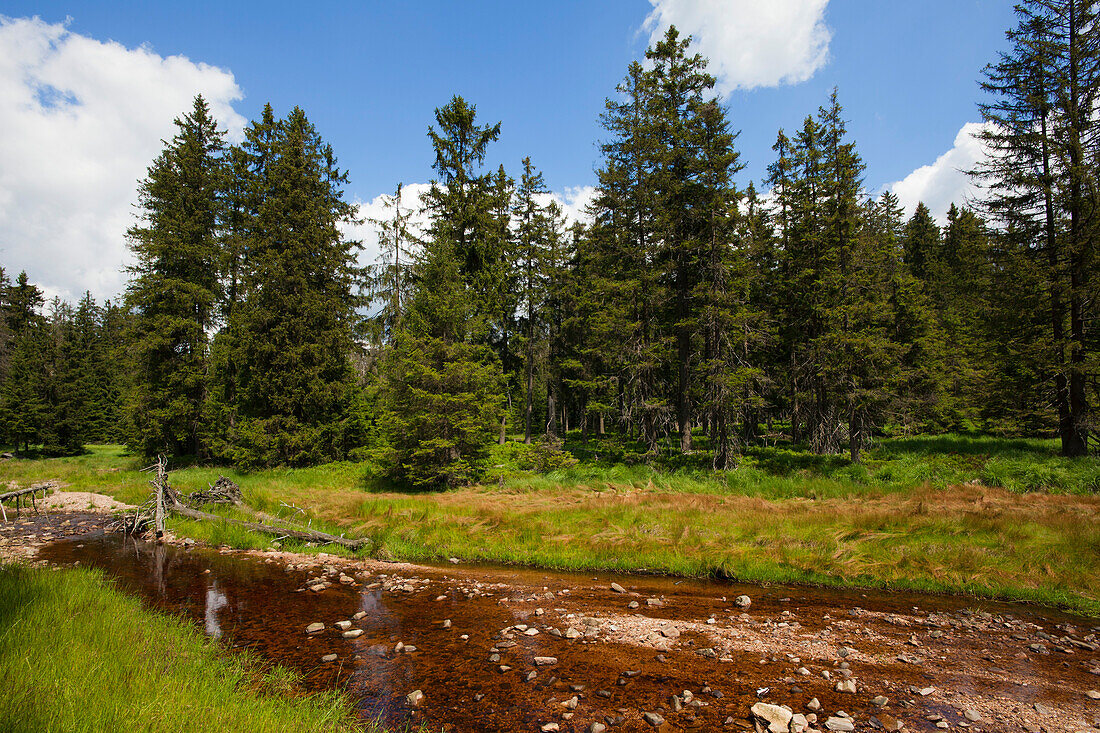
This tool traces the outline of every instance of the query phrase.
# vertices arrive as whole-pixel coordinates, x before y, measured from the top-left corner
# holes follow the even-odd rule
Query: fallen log
[[[0,514],[6,522],[7,520],[6,510],[2,503],[10,499],[17,499],[17,504],[16,508],[18,511],[18,499],[26,495],[30,494],[32,503],[37,513],[37,506],[35,500],[35,493],[42,491],[45,499],[45,493],[54,488],[55,486],[53,482],[45,482],[5,493],[0,495]]]
[[[274,535],[280,537],[289,537],[303,541],[330,544],[336,544],[352,550],[357,550],[370,545],[371,540],[367,539],[353,540],[324,533],[313,530],[293,529],[284,527],[232,519],[196,510],[182,505],[176,504],[169,507],[169,511],[187,518],[203,521],[224,521],[249,530]]]

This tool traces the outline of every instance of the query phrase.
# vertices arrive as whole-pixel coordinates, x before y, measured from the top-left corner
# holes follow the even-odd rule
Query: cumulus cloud
[[[11,277],[22,269],[49,294],[75,300],[87,288],[99,299],[119,295],[126,281],[121,269],[129,257],[124,233],[133,223],[137,184],[166,139],[175,134],[173,119],[189,111],[194,95],[204,94],[217,118],[237,140],[246,121],[231,106],[243,96],[231,72],[179,56],[161,57],[148,47],[131,48],[69,32],[64,24],[49,24],[37,18],[0,19],[0,133],[0,263]]]
[[[931,164],[918,168],[901,180],[886,186],[897,195],[901,204],[910,216],[918,204],[923,201],[935,217],[942,222],[946,221],[946,214],[952,203],[960,205],[972,199],[980,192],[966,172],[973,169],[985,154],[984,146],[978,136],[983,128],[983,123],[966,123],[957,134],[952,148],[940,156]]]
[[[736,89],[749,89],[799,83],[807,80],[826,63],[831,35],[824,18],[828,0],[650,0],[653,8],[642,27],[651,32],[650,43],[656,42],[672,24],[684,34],[693,35],[698,52],[710,59],[710,70],[718,80],[718,91],[725,95]]]
[[[385,194],[380,194],[369,201],[355,200],[360,220],[358,224],[347,226],[343,229],[345,236],[360,241],[363,246],[360,256],[360,264],[369,265],[377,262],[380,252],[379,240],[380,230],[377,222],[392,220],[396,211],[390,205],[394,198],[394,192]],[[422,199],[431,186],[427,183],[412,183],[403,185],[400,204],[402,216],[406,218],[409,233],[414,236],[419,236],[425,231],[428,221],[426,214],[423,210]]]
[[[377,222],[392,220],[395,210],[390,206],[394,196],[393,192],[379,195],[368,201],[357,200],[353,201],[359,208],[359,223],[343,227],[343,232],[347,237],[360,241],[363,246],[360,256],[360,264],[369,265],[377,262],[380,252],[379,240],[380,230]],[[561,192],[552,192],[541,198],[544,206],[552,200],[560,206],[568,225],[577,221],[586,222],[590,219],[585,211],[597,192],[594,186],[567,187]],[[417,236],[425,232],[429,223],[427,214],[423,210],[422,201],[431,186],[427,183],[412,183],[403,185],[401,199],[401,210],[412,235]]]

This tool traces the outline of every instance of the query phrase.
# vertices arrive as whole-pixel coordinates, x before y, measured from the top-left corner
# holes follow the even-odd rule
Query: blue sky
[[[9,20],[34,16],[54,32],[94,50],[111,41],[125,68],[133,56],[160,62],[148,75],[136,61],[129,79],[111,79],[112,94],[134,89],[130,102],[151,120],[126,134],[147,163],[184,95],[211,83],[233,126],[232,111],[250,120],[268,100],[283,114],[295,104],[304,108],[351,174],[350,197],[367,202],[401,182],[424,182],[430,175],[431,150],[425,133],[435,110],[457,92],[476,104],[484,121],[502,121],[502,138],[490,149],[490,162],[517,171],[521,157],[530,154],[555,192],[593,184],[600,130],[597,116],[631,60],[642,57],[653,27],[680,19],[725,32],[710,39],[708,47],[724,60],[726,99],[746,168],[740,183],[763,178],[778,127],[795,128],[838,87],[853,136],[867,165],[866,184],[871,192],[902,181],[923,166],[932,166],[898,192],[944,199],[958,194],[959,181],[947,168],[958,158],[963,125],[980,121],[976,106],[981,69],[1004,47],[1004,32],[1014,21],[1008,0],[771,0],[775,7],[788,6],[789,18],[772,23],[773,40],[744,39],[744,24],[772,22],[750,0],[661,0],[651,25],[644,26],[655,6],[647,0],[601,0],[597,2],[431,2],[289,3],[285,2],[91,3],[8,0],[1,11]],[[62,277],[23,250],[36,230],[33,218],[13,230],[0,216],[0,264],[10,270],[35,265],[45,272],[38,278],[56,293],[78,293],[82,264]],[[72,60],[65,71],[53,70],[46,50],[30,66],[0,65],[0,82],[32,67],[58,89],[102,61]],[[767,72],[797,58],[801,32],[812,32],[828,49],[789,73],[788,82],[774,85]],[[0,203],[23,200],[22,183],[0,176]],[[108,293],[119,284],[104,272],[84,274],[94,292]],[[23,29],[22,40],[0,45],[0,57],[23,53],[35,31]],[[56,152],[41,163],[63,173],[67,161]],[[0,135],[20,130],[21,121],[0,118]],[[108,257],[123,257],[117,245],[92,242]],[[117,214],[101,233],[108,238],[121,220]],[[101,129],[105,123],[86,120],[80,130]],[[173,71],[165,58],[185,56]],[[59,126],[56,134],[74,138],[75,131]],[[126,167],[96,162],[104,170]],[[20,152],[23,166],[35,160]]]

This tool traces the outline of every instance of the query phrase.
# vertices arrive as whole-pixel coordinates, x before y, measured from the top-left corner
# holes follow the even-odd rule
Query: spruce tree
[[[203,97],[197,96],[191,112],[175,121],[178,131],[151,166],[139,189],[142,223],[129,230],[130,248],[135,259],[125,299],[135,315],[129,340],[131,345],[133,381],[129,402],[132,449],[143,454],[203,455],[202,414],[207,395],[208,339],[214,320],[218,288],[219,234],[224,174],[221,161],[224,133],[218,129]]]
[[[244,226],[247,257],[241,272],[242,298],[225,328],[230,332],[223,364],[233,365],[233,385],[227,433],[220,444],[221,455],[245,467],[312,464],[345,458],[353,426],[349,425],[349,407],[355,400],[355,380],[351,365],[362,272],[355,261],[359,243],[347,240],[340,231],[341,224],[354,221],[355,207],[342,199],[347,174],[339,169],[331,146],[325,143],[299,107],[275,124],[269,108],[250,133],[249,146],[253,210]]]
[[[1049,325],[1044,381],[1052,385],[1063,455],[1080,456],[1087,453],[1091,423],[1088,389],[1094,358],[1091,352],[1095,339],[1090,332],[1096,298],[1090,275],[1097,262],[1098,236],[1094,222],[1098,204],[1096,172],[1100,156],[1100,140],[1095,112],[1100,99],[1100,10],[1089,0],[1024,0],[1016,6],[1018,25],[1006,34],[1012,47],[987,69],[983,87],[994,99],[980,106],[988,124],[981,135],[990,153],[976,171],[988,194],[983,199],[987,212],[1002,224],[1005,235],[1036,255],[1034,265],[1042,267]]]

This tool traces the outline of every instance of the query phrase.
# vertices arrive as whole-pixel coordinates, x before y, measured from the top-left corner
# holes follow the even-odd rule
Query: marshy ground
[[[1088,696],[1100,683],[1099,621],[1026,605],[978,601],[946,596],[743,585],[639,576],[563,573],[459,564],[434,567],[269,550],[261,552],[145,543],[94,531],[99,519],[82,515],[58,515],[3,527],[4,541],[41,544],[35,559],[56,566],[99,566],[122,588],[155,609],[183,614],[228,647],[247,649],[300,675],[300,686],[309,691],[342,689],[366,720],[380,717],[392,726],[424,723],[427,730],[557,730],[589,731],[594,723],[625,731],[655,730],[644,714],[661,716],[660,730],[751,730],[751,706],[758,702],[789,706],[796,713],[817,717],[816,729],[844,728],[843,712],[856,730],[891,729],[900,720],[908,730],[1082,730],[1100,727],[1100,702]],[[424,697],[414,706],[406,697],[418,689]],[[322,622],[324,630],[309,635],[307,625]],[[84,533],[68,540],[54,541],[71,530]],[[736,605],[742,594],[752,599],[747,608]]]

